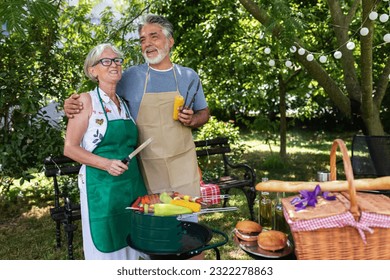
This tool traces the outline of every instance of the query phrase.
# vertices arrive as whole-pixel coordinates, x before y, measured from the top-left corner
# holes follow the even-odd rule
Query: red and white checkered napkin
[[[202,181],[201,179],[200,184],[201,196],[204,201],[209,204],[219,204],[221,200],[220,191],[220,189],[218,185],[214,184],[207,184]]]
[[[296,232],[301,231],[313,231],[318,229],[327,228],[341,228],[346,226],[350,226],[355,227],[358,231],[364,243],[366,243],[366,239],[364,231],[367,231],[372,234],[374,232],[372,227],[386,228],[390,228],[390,216],[381,214],[373,213],[362,212],[361,216],[359,221],[355,221],[353,215],[349,212],[344,213],[339,215],[331,216],[324,218],[320,218],[305,220],[292,221],[288,215],[287,211],[284,211],[284,215],[286,220],[290,226],[291,230]]]

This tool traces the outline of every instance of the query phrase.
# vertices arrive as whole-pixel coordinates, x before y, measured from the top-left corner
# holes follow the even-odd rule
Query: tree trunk
[[[286,86],[284,81],[282,75],[279,74],[279,99],[280,105],[279,103],[280,117],[280,152],[279,152],[281,159],[285,160],[287,158],[286,145],[287,122],[286,115]]]

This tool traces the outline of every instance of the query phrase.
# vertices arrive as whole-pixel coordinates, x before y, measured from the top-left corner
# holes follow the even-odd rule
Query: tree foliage
[[[86,91],[95,86],[85,78],[83,71],[84,58],[91,48],[100,43],[111,42],[121,47],[126,55],[126,65],[138,63],[140,55],[135,45],[136,39],[128,36],[135,31],[134,19],[145,9],[145,5],[140,1],[132,1],[127,5],[121,6],[120,17],[115,14],[111,8],[106,8],[98,15],[90,14],[96,1],[79,1],[78,6],[69,6],[66,1],[36,1],[20,0],[12,1],[0,0],[0,22],[3,26],[3,31],[0,35],[0,51],[2,55],[0,62],[0,173],[1,185],[7,189],[12,183],[13,178],[30,179],[33,172],[42,169],[43,160],[47,155],[62,155],[65,120],[61,120],[54,128],[47,120],[47,112],[40,110],[51,102],[58,102],[60,108],[64,99],[72,93]]]
[[[280,12],[274,13],[272,8],[281,5],[280,1],[273,0],[267,1],[240,0],[241,4],[266,28],[270,28],[274,36],[284,42],[285,35],[280,31],[284,29],[284,18],[294,17],[303,19],[307,27],[303,35],[298,29],[290,38],[295,46],[305,50],[304,55],[295,54],[295,60],[319,83],[335,106],[346,116],[350,118],[354,116],[361,117],[364,123],[364,127],[367,133],[380,135],[384,133],[383,125],[381,121],[382,102],[385,95],[388,91],[388,84],[390,72],[390,57],[382,38],[388,28],[388,23],[380,24],[369,18],[370,12],[388,8],[381,6],[381,1],[370,0],[352,1],[328,0],[326,6],[324,2],[310,1],[298,2],[288,1],[290,7],[287,13],[277,16]],[[309,61],[306,56],[311,53],[327,53],[326,46],[330,47],[331,52],[338,49],[343,54],[340,60],[331,60],[327,65],[322,65],[316,60]],[[359,42],[356,50],[347,48],[348,43],[354,41]],[[370,31],[364,36],[359,35],[359,29],[365,27]],[[286,48],[292,45],[281,44]]]
[[[220,119],[231,119],[240,121],[248,125],[248,117],[256,116],[274,121],[276,116],[280,113],[279,102],[279,81],[280,77],[288,81],[286,95],[287,106],[295,117],[308,118],[322,116],[325,107],[332,108],[328,106],[319,106],[317,102],[323,102],[324,91],[313,86],[313,82],[304,70],[296,77],[294,73],[301,69],[284,67],[284,58],[290,55],[290,51],[280,44],[280,39],[272,36],[272,27],[276,23],[270,23],[270,27],[264,27],[246,11],[242,5],[236,1],[202,0],[196,1],[166,1],[158,11],[169,18],[175,26],[175,47],[173,55],[176,62],[194,68],[200,74],[206,91],[208,102],[213,114]],[[297,30],[303,33],[305,27],[300,19],[292,17],[284,20],[286,28],[282,29],[286,43],[291,42],[291,34]],[[282,1],[275,9],[287,10],[286,1]],[[279,65],[272,67],[268,64],[273,60]],[[267,48],[273,51],[269,54],[264,54]],[[289,79],[294,74],[294,80]]]
[[[303,118],[331,116],[336,120],[344,121],[360,128],[371,134],[384,134],[382,119],[388,111],[388,103],[383,103],[384,96],[388,91],[389,63],[388,44],[383,44],[383,36],[387,33],[389,22],[384,23],[368,20],[369,12],[376,11],[380,14],[388,14],[386,3],[372,0],[358,1],[346,1],[334,0],[322,1],[268,0],[264,1],[242,0],[237,1],[197,0],[195,1],[158,1],[163,3],[158,11],[171,19],[176,29],[176,48],[174,52],[176,61],[198,69],[207,90],[209,104],[217,116],[236,119],[254,112],[258,115],[278,115],[278,85],[280,76],[287,81],[296,70],[302,68],[303,71],[287,84],[286,99],[289,111]],[[368,27],[370,31],[369,36],[361,36],[359,32],[361,27]],[[304,49],[303,55],[289,51],[292,46]],[[340,50],[343,55],[340,60],[332,57],[336,50]],[[349,50],[346,44],[352,40],[356,45],[355,50]],[[317,60],[323,55],[327,60],[324,64]],[[308,54],[313,55],[313,62],[306,59]],[[267,47],[272,50],[270,54],[263,53]],[[291,61],[292,67],[285,67],[287,60]],[[275,61],[275,66],[269,67],[270,60]]]
[[[212,114],[220,120],[234,120],[246,125],[254,122],[265,133],[276,131],[274,121],[279,119],[283,107],[294,117],[309,118],[330,115],[347,118],[361,117],[369,134],[384,134],[382,119],[389,111],[388,82],[390,73],[389,44],[383,44],[383,37],[389,29],[389,24],[367,19],[371,11],[386,13],[384,2],[373,0],[351,1],[329,0],[325,1],[241,0],[232,1],[214,0],[197,0],[115,1],[120,15],[108,7],[99,14],[91,15],[93,6],[101,1],[80,0],[78,6],[69,6],[68,1],[40,0],[0,0],[0,22],[2,26],[0,37],[0,49],[2,56],[0,63],[0,169],[2,182],[11,182],[10,176],[27,178],[29,167],[41,168],[42,159],[50,153],[57,154],[62,153],[64,122],[59,122],[59,128],[54,128],[43,118],[36,118],[37,112],[51,101],[61,104],[70,93],[89,90],[93,85],[85,79],[82,68],[85,56],[91,47],[103,42],[111,42],[121,47],[126,56],[125,67],[142,62],[135,25],[138,16],[146,12],[153,12],[165,15],[175,26],[175,47],[172,54],[174,61],[194,69],[200,74]],[[304,48],[305,54],[291,53],[290,47]],[[358,32],[361,27],[368,27],[369,36],[361,36]],[[353,40],[357,47],[352,51],[347,49],[346,43]],[[343,55],[340,60],[333,58],[334,50],[341,50]],[[327,63],[317,62],[320,55],[327,56]],[[313,54],[315,59],[308,62],[307,54]],[[285,65],[287,61],[292,61],[292,68]],[[280,95],[282,85],[285,96]],[[282,97],[287,104],[282,104]]]

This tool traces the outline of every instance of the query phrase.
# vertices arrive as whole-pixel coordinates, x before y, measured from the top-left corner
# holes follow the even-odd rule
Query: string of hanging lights
[[[351,37],[351,39],[344,44],[333,50],[327,53],[317,53],[308,51],[297,43],[289,48],[291,53],[296,53],[296,52],[300,55],[306,55],[306,60],[310,62],[314,60],[317,55],[319,63],[325,63],[328,61],[328,57],[331,53],[335,59],[341,59],[343,54],[340,49],[345,45],[347,49],[351,51],[355,49],[356,45],[353,39],[358,32],[362,37],[369,35],[369,29],[366,27],[364,27],[365,22],[368,20],[374,21],[378,19],[382,24],[388,22],[390,15],[390,0],[381,0],[389,3],[388,14],[384,13],[380,14],[374,9],[376,8],[375,4],[373,10],[369,13],[368,18],[366,18],[358,29]],[[390,33],[386,33],[383,37],[383,42],[379,45],[390,43]],[[292,68],[293,64],[290,60],[286,60],[284,64],[287,68]],[[270,59],[268,64],[272,67],[276,65],[276,61],[274,59]],[[270,54],[271,50],[268,46],[264,50],[264,54]]]

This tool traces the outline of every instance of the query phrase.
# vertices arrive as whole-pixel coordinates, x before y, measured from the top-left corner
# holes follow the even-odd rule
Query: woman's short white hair
[[[123,53],[116,47],[113,45],[109,43],[104,43],[96,46],[89,52],[85,60],[84,65],[84,72],[87,77],[91,80],[95,82],[98,82],[96,78],[97,77],[92,76],[90,72],[89,73],[89,68],[95,65],[99,60],[101,55],[105,49],[109,48],[119,57],[123,57]]]

